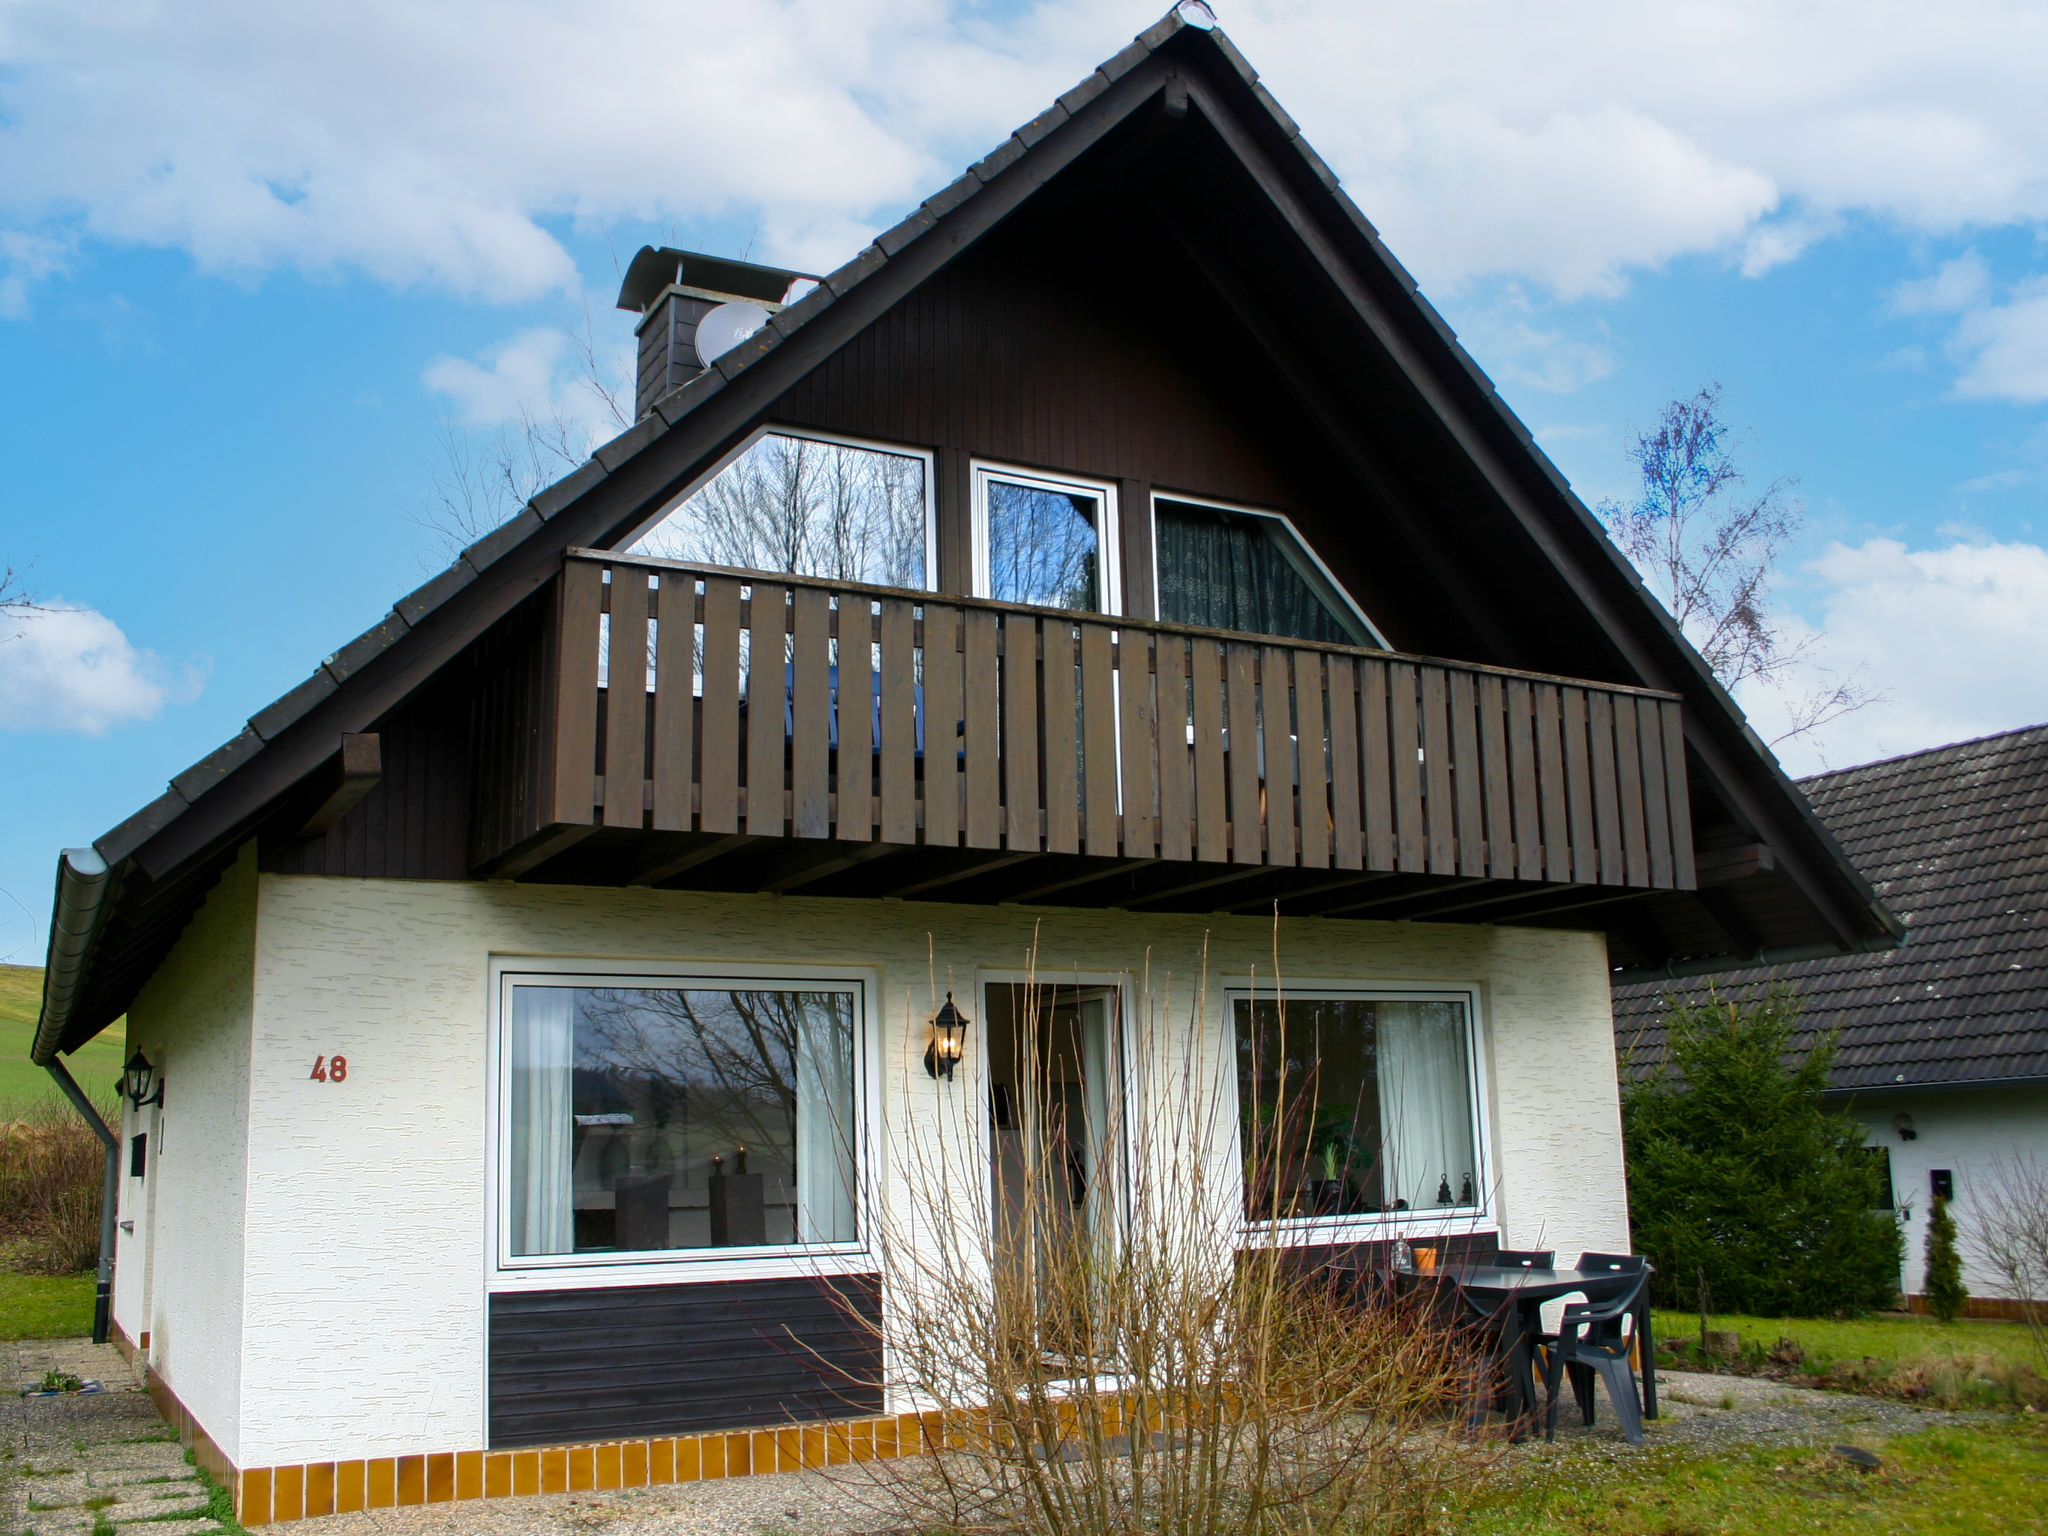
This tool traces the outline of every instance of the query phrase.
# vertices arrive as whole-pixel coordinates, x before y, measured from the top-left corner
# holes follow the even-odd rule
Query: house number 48
[[[310,1074],[311,1079],[316,1081],[340,1083],[346,1080],[348,1071],[347,1057],[340,1055],[318,1056]]]

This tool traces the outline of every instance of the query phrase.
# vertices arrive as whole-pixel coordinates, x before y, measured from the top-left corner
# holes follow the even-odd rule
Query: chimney
[[[635,419],[644,418],[656,404],[751,334],[787,303],[790,286],[797,281],[815,281],[809,275],[673,249],[643,246],[633,259],[623,281],[616,307],[640,314]]]

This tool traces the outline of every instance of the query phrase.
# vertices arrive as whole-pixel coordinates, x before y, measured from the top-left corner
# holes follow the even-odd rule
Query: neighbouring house
[[[1994,1196],[2002,1163],[2048,1162],[2048,724],[1817,775],[1799,782],[1811,803],[1909,932],[1893,950],[1734,968],[1681,980],[1621,979],[1614,992],[1618,1050],[1638,1071],[1650,1069],[1662,1052],[1664,1014],[1673,1000],[1698,1000],[1710,984],[1722,998],[1742,1001],[1783,985],[1802,998],[1801,1050],[1832,1034],[1837,1048],[1828,1088],[1868,1129],[1868,1144],[1884,1162],[1889,1199],[1907,1223],[1901,1291],[1922,1311],[1926,1217],[1935,1194],[1953,1200],[1972,1315],[2016,1315],[2018,1299],[1971,1247],[1981,1205]],[[1748,878],[1766,877],[1767,859]]]
[[[773,1469],[806,1445],[872,1452],[899,1444],[874,1235],[900,1210],[919,1129],[950,1113],[998,1199],[1027,1139],[1060,1133],[1015,1105],[1022,1040],[1063,1040],[1062,1123],[1095,1127],[1172,1113],[1180,1079],[1135,1071],[1129,1040],[1149,996],[1174,991],[1153,1022],[1224,1065],[1215,1165],[1235,1181],[1280,962],[1308,1072],[1342,1129],[1284,1169],[1263,1215],[1310,1260],[1365,1265],[1405,1234],[1481,1255],[1500,1245],[1612,1250],[1628,1243],[1609,975],[1754,952],[1829,954],[1892,945],[1900,930],[1681,636],[1203,8],[1185,3],[827,278],[650,247],[632,261],[619,302],[640,315],[639,420],[91,847],[63,853],[37,1059],[52,1064],[124,1015],[137,1070],[122,1137],[113,1321],[200,1456],[234,1485],[245,1524],[360,1507]],[[1137,1142],[1068,1139],[1075,1219],[1114,1225]]]

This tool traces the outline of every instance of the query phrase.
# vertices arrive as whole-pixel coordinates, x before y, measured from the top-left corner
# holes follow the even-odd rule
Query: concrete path
[[[207,1515],[208,1493],[133,1372],[113,1348],[74,1339],[0,1343],[0,1532],[10,1536],[206,1536],[223,1528]],[[18,1391],[53,1370],[106,1385],[103,1393],[23,1398]]]

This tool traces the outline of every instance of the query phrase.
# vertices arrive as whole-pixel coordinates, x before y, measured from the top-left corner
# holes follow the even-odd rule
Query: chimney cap
[[[817,281],[813,275],[664,247],[642,246],[629,265],[618,298],[617,308],[641,313],[671,285],[685,284],[706,293],[771,305],[782,305],[790,285],[797,280]]]

